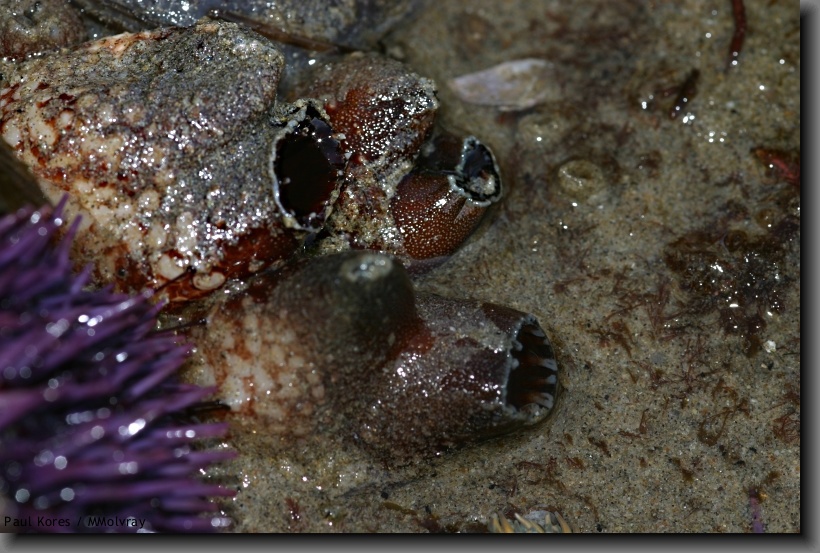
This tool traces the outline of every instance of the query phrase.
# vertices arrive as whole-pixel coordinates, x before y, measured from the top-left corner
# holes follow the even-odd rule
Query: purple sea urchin
[[[177,382],[173,377],[189,351],[173,334],[155,331],[156,306],[148,302],[149,294],[132,297],[108,290],[84,290],[90,271],[73,276],[68,254],[76,222],[59,245],[52,244],[55,233],[62,224],[62,203],[54,209],[24,209],[0,219],[0,521],[5,522],[0,531],[74,532],[125,531],[206,531],[220,529],[230,522],[207,497],[234,495],[231,490],[202,482],[194,476],[197,470],[235,455],[230,451],[198,451],[191,447],[195,440],[223,435],[227,425],[194,423],[184,413],[214,390]]]

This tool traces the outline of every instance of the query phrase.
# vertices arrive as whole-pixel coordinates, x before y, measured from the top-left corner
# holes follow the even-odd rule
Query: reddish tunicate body
[[[276,104],[277,83],[283,66],[283,55],[271,42],[230,22],[203,21],[189,28],[171,28],[110,37],[18,65],[0,93],[0,134],[37,177],[44,193],[54,204],[67,192],[66,214],[83,216],[73,256],[79,264],[94,263],[97,283],[113,282],[123,291],[137,291],[147,287],[161,289],[163,297],[176,303],[208,295],[232,278],[242,278],[291,257],[309,234],[320,228],[338,195],[344,164],[339,142],[326,122],[321,107],[305,102],[292,105]],[[298,178],[301,173],[287,165],[301,158],[312,166],[311,181]]]
[[[218,399],[232,408],[232,417],[290,443],[326,431],[391,463],[434,454],[448,448],[538,423],[552,412],[559,390],[557,365],[550,341],[534,316],[491,303],[450,299],[415,291],[409,274],[432,267],[450,257],[485,222],[488,209],[502,198],[501,177],[492,151],[475,137],[455,135],[437,125],[435,83],[380,55],[359,53],[327,58],[279,91],[285,58],[277,45],[242,26],[220,20],[202,19],[187,27],[171,27],[112,36],[15,64],[0,89],[0,134],[19,160],[27,165],[50,202],[64,201],[67,216],[82,215],[73,256],[77,264],[93,263],[95,283],[126,291],[156,288],[197,348],[184,373],[190,382],[219,386]]]
[[[559,389],[558,371],[552,346],[535,318],[516,310],[484,302],[451,299],[415,292],[407,272],[395,258],[370,252],[347,252],[294,263],[279,272],[260,275],[244,293],[219,303],[190,334],[200,349],[186,371],[187,378],[201,385],[219,385],[222,398],[239,417],[287,439],[319,432],[341,433],[346,439],[389,461],[402,461],[535,424],[552,412]]]

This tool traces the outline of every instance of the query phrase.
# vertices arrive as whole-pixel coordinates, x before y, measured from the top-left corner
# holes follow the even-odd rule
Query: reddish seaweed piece
[[[772,172],[777,177],[783,178],[787,183],[799,186],[800,180],[800,158],[799,154],[791,153],[786,151],[761,147],[756,147],[751,150],[752,154],[762,163],[766,165]]]
[[[743,0],[732,0],[732,5],[734,25],[734,30],[729,49],[726,70],[738,64],[738,59],[741,52],[747,28],[747,24],[745,12],[745,8]]]

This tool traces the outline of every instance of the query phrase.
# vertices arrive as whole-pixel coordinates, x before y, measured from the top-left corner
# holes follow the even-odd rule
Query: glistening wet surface
[[[444,266],[417,282],[423,290],[505,304],[534,314],[553,340],[565,390],[550,421],[529,431],[470,447],[412,467],[384,469],[342,443],[332,456],[324,439],[312,464],[295,461],[314,447],[307,439],[300,454],[244,461],[235,509],[239,531],[482,531],[492,513],[524,514],[541,509],[558,511],[582,532],[748,532],[759,519],[768,533],[800,531],[800,362],[799,13],[793,5],[745,2],[746,34],[735,66],[729,52],[736,29],[732,1],[674,2],[504,2],[438,3],[387,38],[387,51],[436,81],[445,125],[477,136],[494,149],[508,188],[492,223]],[[540,72],[534,89],[522,89],[536,104],[518,111],[462,102],[447,81],[509,61],[534,58],[547,62],[528,65]],[[252,440],[238,433],[240,448]]]
[[[553,511],[582,532],[793,532],[800,531],[800,23],[798,9],[785,3],[731,0],[633,1],[581,0],[577,1],[432,2],[382,41],[386,52],[437,83],[442,125],[458,135],[473,135],[494,150],[506,189],[490,220],[448,263],[415,280],[417,289],[450,297],[493,302],[533,314],[552,341],[563,391],[548,422],[409,465],[386,463],[323,427],[292,442],[271,433],[264,424],[235,422],[228,444],[241,455],[208,475],[238,491],[235,499],[222,502],[239,532],[459,532],[485,531],[491,516]],[[465,91],[452,79],[500,66],[482,77],[487,87]]]
[[[752,495],[764,493],[759,505],[767,532],[792,532],[800,529],[800,374],[799,12],[793,5],[745,2],[746,34],[735,66],[729,53],[736,31],[733,2],[480,2],[461,7],[447,4],[427,12],[395,40],[409,63],[436,80],[445,118],[452,125],[470,129],[494,148],[511,189],[492,227],[423,285],[439,292],[491,299],[535,314],[554,340],[566,390],[551,423],[526,435],[454,455],[429,470],[428,478],[392,491],[388,500],[417,512],[414,516],[391,510],[380,518],[405,528],[431,518],[446,529],[487,516],[491,510],[528,512],[540,508],[556,509],[585,532],[750,532]],[[462,103],[447,83],[451,78],[527,57],[546,60],[538,105],[515,113]]]

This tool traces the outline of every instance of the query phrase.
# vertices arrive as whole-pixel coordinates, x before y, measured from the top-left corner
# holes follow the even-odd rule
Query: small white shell
[[[505,62],[481,71],[460,76],[448,81],[450,87],[462,101],[474,104],[495,106],[504,111],[522,110],[532,107],[553,97],[557,98],[561,95],[553,80],[549,78],[554,70],[553,64],[541,59],[533,58],[525,58]]]

